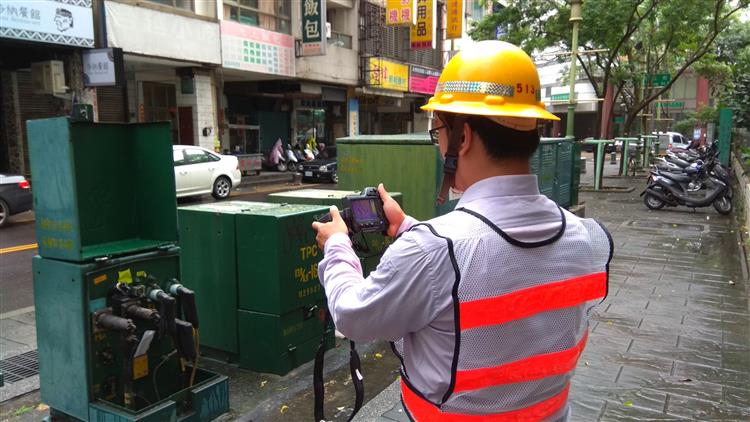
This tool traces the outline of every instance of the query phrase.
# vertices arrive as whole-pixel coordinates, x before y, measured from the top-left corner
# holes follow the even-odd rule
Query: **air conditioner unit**
[[[31,64],[32,87],[35,94],[64,94],[68,88],[65,83],[64,65],[62,61],[50,60],[52,61],[36,62]]]

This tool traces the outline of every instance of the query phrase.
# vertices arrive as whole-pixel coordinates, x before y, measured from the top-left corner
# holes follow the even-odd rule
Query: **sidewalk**
[[[39,385],[38,367],[35,363],[36,339],[35,314],[33,307],[8,312],[0,315],[0,365],[0,370],[4,376],[4,386],[0,387],[0,403],[10,399],[38,389]]]
[[[617,167],[606,160],[604,186],[633,186],[635,190],[629,193],[582,192],[579,199],[586,202],[586,216],[602,221],[613,235],[615,253],[610,270],[609,296],[591,318],[590,338],[578,366],[571,390],[572,421],[670,420],[714,420],[737,421],[750,419],[750,316],[748,312],[748,282],[740,235],[732,216],[721,216],[711,208],[698,209],[672,208],[652,212],[645,207],[639,194],[645,186],[645,177],[616,178]],[[364,407],[356,421],[408,421],[398,403],[399,393],[396,383]],[[593,164],[590,158],[581,183],[593,185]]]

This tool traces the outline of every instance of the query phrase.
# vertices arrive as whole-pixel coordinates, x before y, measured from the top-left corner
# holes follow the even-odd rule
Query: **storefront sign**
[[[459,39],[463,37],[464,23],[464,7],[465,5],[464,0],[446,0],[446,17],[447,23],[446,34],[446,39]]]
[[[435,89],[440,75],[440,71],[420,66],[414,65],[410,66],[409,87],[410,92],[429,94],[431,95],[435,93]]]
[[[295,76],[294,40],[292,36],[230,21],[224,20],[221,24],[222,59],[224,68],[229,68],[283,76]]]
[[[84,47],[94,47],[94,36],[92,6],[92,0],[1,0],[0,5],[0,38],[8,38]]]
[[[410,43],[411,49],[434,49],[436,45],[435,42],[435,29],[436,18],[435,14],[436,10],[436,0],[416,0],[416,24],[411,27],[411,32]]]
[[[359,135],[359,104],[357,99],[350,99],[348,102],[348,135],[351,136]]]
[[[326,32],[326,0],[300,0],[301,10],[302,37],[301,56],[325,55],[327,43]]]
[[[387,0],[386,5],[386,25],[392,26],[405,25],[416,25],[416,0]]]
[[[222,64],[220,28],[219,22],[194,18],[145,7],[137,6],[137,2],[103,1],[106,26],[107,47],[121,47],[126,53],[163,58],[173,58],[181,61],[216,64]]]
[[[83,78],[85,86],[110,86],[121,85],[123,81],[124,69],[123,53],[121,48],[107,48],[105,49],[98,49],[84,50],[82,55],[83,63]]]
[[[379,88],[400,91],[408,91],[408,77],[409,69],[407,65],[401,64],[377,57],[371,57],[368,62],[369,68],[369,76],[368,85]]]

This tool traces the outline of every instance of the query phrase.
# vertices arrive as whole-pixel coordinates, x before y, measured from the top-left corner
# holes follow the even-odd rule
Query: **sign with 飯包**
[[[417,93],[429,94],[431,95],[435,93],[436,86],[440,75],[440,71],[433,69],[415,65],[410,65],[409,86],[409,91]]]
[[[122,85],[124,81],[124,68],[123,51],[119,48],[106,48],[102,49],[97,49],[85,50],[82,52],[83,74],[84,85],[89,87],[102,86],[111,86]]]
[[[371,57],[368,61],[368,86],[391,90],[400,91],[404,92],[408,91],[408,82],[409,69],[407,65],[402,64],[378,57]]]
[[[416,0],[386,0],[386,25],[390,26],[405,25],[414,25],[416,22]]]
[[[94,47],[94,35],[92,5],[92,0],[1,0],[0,5],[0,38],[11,38],[15,39],[83,47]]]
[[[464,7],[465,5],[464,0],[446,0],[446,39],[459,39],[463,37],[464,23]]]
[[[411,27],[410,40],[410,45],[411,49],[434,49],[436,46],[435,28],[436,18],[435,14],[436,10],[436,0],[416,0],[416,24]]]
[[[301,10],[302,37],[301,56],[325,55],[327,43],[326,32],[326,0],[300,0]]]

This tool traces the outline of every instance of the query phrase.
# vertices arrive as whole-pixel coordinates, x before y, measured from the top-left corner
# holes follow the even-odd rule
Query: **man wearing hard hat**
[[[558,120],[539,101],[540,85],[536,67],[526,52],[508,43],[484,40],[458,53],[444,68],[434,95],[423,109],[434,112],[437,123],[431,133],[445,159],[445,174],[439,198],[460,197],[454,212],[420,223],[405,215],[381,185],[379,190],[390,225],[388,234],[399,237],[385,252],[377,269],[365,279],[347,233],[347,227],[334,208],[332,223],[314,223],[317,239],[326,254],[319,266],[319,275],[326,292],[330,312],[338,330],[351,339],[361,341],[385,339],[393,342],[394,351],[400,359],[402,400],[408,414],[416,421],[515,420],[565,421],[571,416],[567,402],[572,374],[587,341],[589,312],[607,295],[607,274],[613,246],[607,231],[595,221],[574,216],[539,193],[536,176],[529,174],[529,159],[539,144],[538,119]]]

